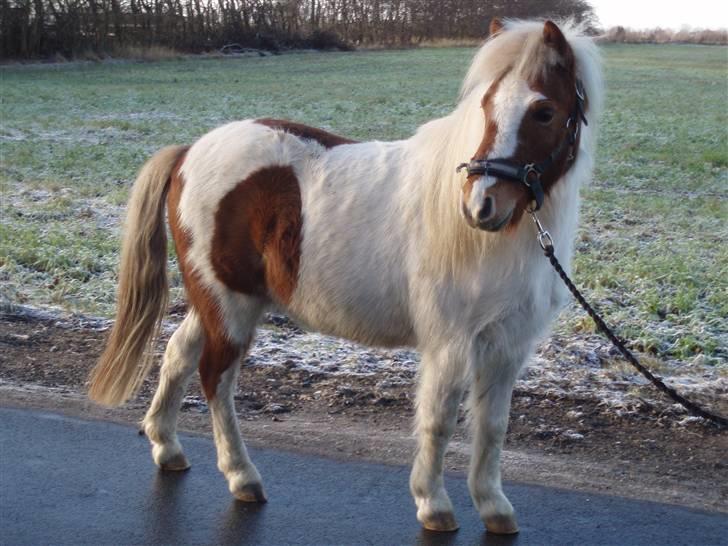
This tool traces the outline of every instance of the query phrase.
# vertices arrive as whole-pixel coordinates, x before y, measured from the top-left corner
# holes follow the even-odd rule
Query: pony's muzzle
[[[495,193],[491,191],[495,181],[486,177],[481,177],[468,187],[464,188],[462,207],[463,216],[471,227],[487,231],[498,231],[508,224],[513,214],[513,207],[508,205],[508,199],[501,203]]]
[[[492,232],[497,232],[504,228],[511,220],[513,213],[513,207],[504,214],[497,214],[495,211],[495,207],[493,204],[491,213],[486,217],[481,217],[479,214],[477,224],[473,226],[479,229]],[[489,200],[493,198],[485,198]]]

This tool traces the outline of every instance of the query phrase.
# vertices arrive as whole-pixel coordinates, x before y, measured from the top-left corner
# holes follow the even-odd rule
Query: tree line
[[[311,47],[321,49],[374,45],[403,46],[444,39],[477,39],[486,36],[489,20],[494,16],[522,18],[539,16],[568,17],[594,22],[593,10],[586,0],[214,0],[0,0],[0,58],[38,58],[59,54],[71,56],[86,52],[112,55],[129,47],[164,47],[187,52],[209,51],[234,43],[246,48],[269,49]]]
[[[677,30],[659,28],[637,30],[620,26],[616,26],[607,30],[599,39],[604,42],[623,43],[649,43],[654,44],[677,43],[684,43],[708,45],[728,45],[728,29],[719,29],[713,30],[684,28]]]

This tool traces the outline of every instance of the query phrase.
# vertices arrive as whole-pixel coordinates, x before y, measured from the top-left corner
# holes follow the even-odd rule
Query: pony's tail
[[[187,148],[180,146],[170,146],[160,150],[144,165],[134,184],[128,206],[120,263],[116,318],[104,351],[90,375],[89,397],[99,403],[111,406],[120,405],[134,394],[147,374],[152,363],[153,345],[158,335],[168,299],[167,262],[167,239],[165,221],[165,201],[172,169]]]

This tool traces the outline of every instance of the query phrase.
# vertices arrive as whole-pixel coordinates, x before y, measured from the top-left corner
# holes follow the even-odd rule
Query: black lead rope
[[[531,214],[538,231],[538,239],[545,255],[564,283],[576,299],[593,320],[601,333],[605,335],[619,351],[628,362],[632,365],[657,388],[674,401],[686,408],[690,414],[707,420],[722,428],[728,428],[728,419],[722,416],[708,411],[682,396],[674,389],[665,384],[661,378],[655,375],[643,365],[639,361],[634,355],[617,337],[600,316],[589,304],[570,279],[555,256],[554,246],[550,235],[543,227],[532,209]]]

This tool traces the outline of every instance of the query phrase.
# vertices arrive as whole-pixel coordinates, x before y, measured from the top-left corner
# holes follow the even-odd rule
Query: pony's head
[[[487,85],[474,86],[470,91],[480,96],[480,115],[484,120],[482,136],[467,168],[467,176],[461,189],[461,212],[471,227],[489,231],[496,231],[518,223],[527,207],[539,207],[543,199],[574,163],[579,147],[579,128],[585,121],[583,115],[586,104],[577,69],[574,51],[558,26],[549,20],[544,23],[541,32],[522,32],[515,36],[498,21],[491,22],[491,36],[484,49],[497,54],[499,40],[504,40],[503,49],[516,51],[509,61],[504,61]],[[478,63],[477,56],[468,78],[472,79]]]

